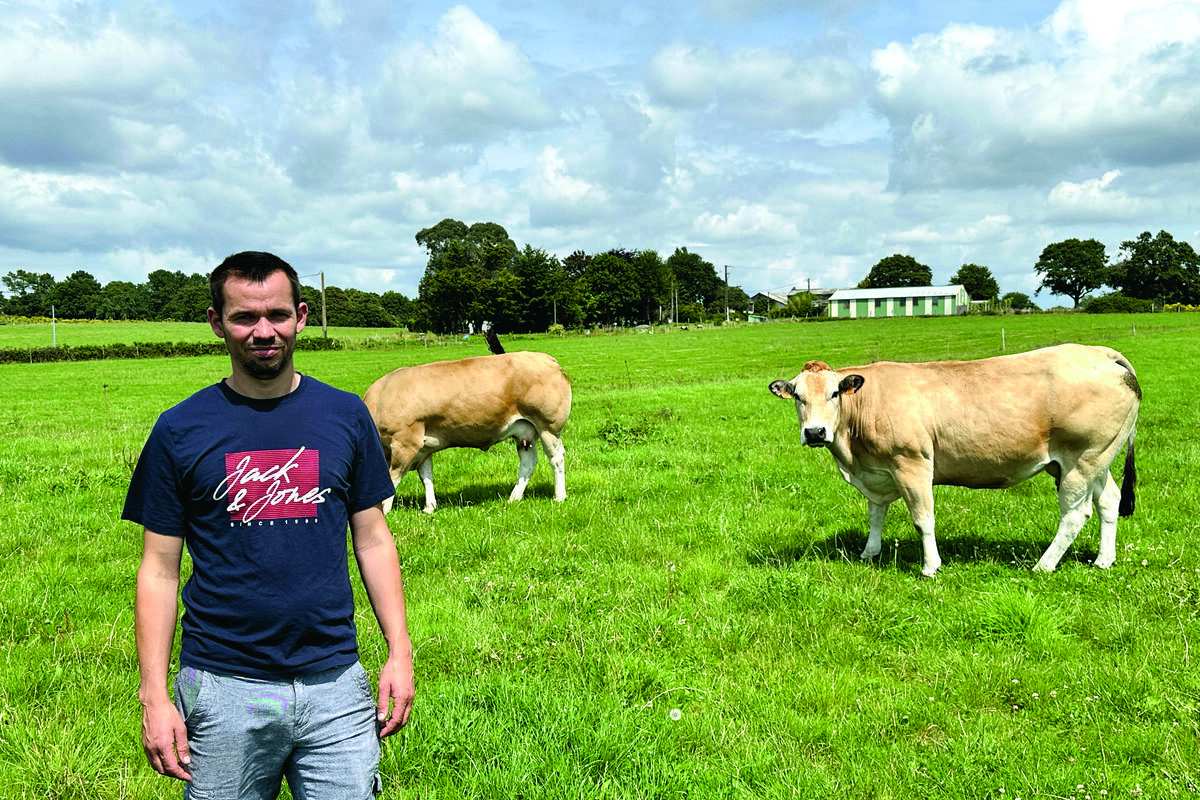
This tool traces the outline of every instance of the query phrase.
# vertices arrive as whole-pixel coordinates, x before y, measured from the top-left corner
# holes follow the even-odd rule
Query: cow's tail
[[[505,350],[495,332],[489,328],[485,333],[485,338],[491,353],[499,355],[505,353]]]
[[[1127,441],[1125,460],[1118,513],[1122,517],[1132,516],[1135,508],[1135,491],[1137,479],[1134,438],[1136,427],[1130,431]]]
[[[1124,517],[1132,516],[1135,508],[1135,492],[1137,476],[1135,456],[1136,409],[1135,405],[1134,420],[1126,439],[1126,453],[1118,512],[1119,516]],[[1124,380],[1127,387],[1135,396],[1138,405],[1142,399],[1142,390],[1134,369],[1131,363],[1120,353],[1113,351],[1113,359],[1126,370]]]

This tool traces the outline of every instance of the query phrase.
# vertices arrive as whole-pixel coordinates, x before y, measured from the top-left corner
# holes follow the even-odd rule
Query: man
[[[155,771],[186,781],[184,798],[275,798],[285,775],[294,798],[365,798],[378,791],[379,741],[407,723],[414,695],[412,657],[397,552],[380,504],[395,493],[378,436],[362,400],[294,371],[293,352],[307,315],[294,269],[272,254],[248,252],[229,256],[210,276],[209,326],[226,342],[232,365],[231,375],[161,414],[138,460],[122,516],[144,527],[144,553],[138,574],[135,613],[144,750]],[[347,525],[363,582],[389,652],[374,696],[358,655],[346,546]],[[181,559],[185,542],[194,567],[182,594],[184,617],[174,704],[166,686],[177,618]]]

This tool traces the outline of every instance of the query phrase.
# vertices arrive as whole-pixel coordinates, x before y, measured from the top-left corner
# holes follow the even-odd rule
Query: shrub
[[[1084,306],[1083,310],[1088,313],[1149,313],[1153,311],[1153,301],[1123,296],[1119,291],[1114,293],[1092,299]]]

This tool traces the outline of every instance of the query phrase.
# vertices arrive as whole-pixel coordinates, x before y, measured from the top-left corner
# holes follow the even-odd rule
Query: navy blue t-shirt
[[[135,468],[122,516],[158,534],[184,537],[194,567],[184,589],[180,664],[219,673],[256,678],[275,678],[310,673],[353,663],[357,658],[353,595],[348,569],[347,532],[349,517],[393,495],[394,489],[377,431],[360,398],[303,375],[297,389],[284,397],[261,401],[240,395],[222,383],[205,388],[163,413],[155,424]]]

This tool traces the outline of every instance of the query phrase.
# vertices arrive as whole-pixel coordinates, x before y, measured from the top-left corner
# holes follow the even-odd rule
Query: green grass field
[[[1200,675],[1190,649],[1200,638],[1199,393],[1200,315],[1044,315],[1031,317],[883,320],[556,338],[505,338],[507,349],[541,349],[558,357],[573,381],[574,407],[566,435],[568,500],[555,505],[549,466],[540,463],[523,503],[505,503],[518,469],[513,447],[443,453],[433,459],[439,509],[427,517],[417,477],[406,476],[390,519],[404,566],[419,693],[410,725],[385,745],[385,798],[1045,798],[1186,797],[1200,794]],[[141,755],[131,608],[141,532],[118,518],[132,464],[158,412],[229,372],[226,358],[0,366],[0,784],[0,798],[152,798],[178,796],[179,787],[151,772]],[[1093,520],[1052,575],[1030,572],[1057,525],[1053,480],[1044,475],[1006,492],[935,489],[943,572],[934,580],[920,579],[920,541],[900,504],[889,514],[882,557],[872,566],[857,561],[866,536],[866,502],[840,478],[829,454],[802,448],[794,411],[765,388],[816,357],[838,366],[883,359],[978,358],[1068,341],[1113,345],[1133,360],[1145,392],[1138,431],[1138,513],[1118,526],[1118,561],[1109,572],[1090,568],[1098,533]],[[428,348],[410,344],[297,354],[300,370],[356,393],[397,365],[487,352],[475,338]],[[359,618],[364,664],[374,670],[383,654],[362,592]],[[171,342],[212,335],[203,326],[165,327],[160,334]],[[121,325],[94,325],[112,340],[151,341]],[[0,347],[43,345],[18,343],[0,326]]]

